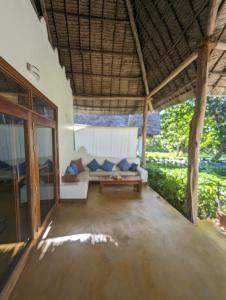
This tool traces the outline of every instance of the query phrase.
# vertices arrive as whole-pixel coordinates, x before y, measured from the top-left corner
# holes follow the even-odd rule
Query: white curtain
[[[0,161],[4,161],[9,163],[10,164],[11,163],[13,159],[17,158],[19,160],[24,161],[25,157],[24,138],[24,129],[23,125],[19,125],[13,124],[14,125],[4,124],[0,124]],[[13,147],[15,144],[15,150]]]
[[[74,129],[75,139],[75,148],[77,151],[82,147],[86,148],[87,153],[94,156],[107,157],[123,158],[125,157],[129,158],[133,158],[137,156],[138,137],[138,127],[95,127],[89,126],[75,125],[75,131]]]

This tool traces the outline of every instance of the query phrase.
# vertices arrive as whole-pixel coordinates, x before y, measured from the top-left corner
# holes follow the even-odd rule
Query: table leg
[[[103,189],[102,183],[100,181],[99,186],[99,192],[102,193]]]

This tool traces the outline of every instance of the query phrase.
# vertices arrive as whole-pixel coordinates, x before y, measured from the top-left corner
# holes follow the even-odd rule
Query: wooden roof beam
[[[127,80],[136,80],[141,79],[141,78],[140,74],[139,76],[123,76],[117,75],[105,74],[93,73],[83,72],[79,72],[75,71],[77,72],[66,71],[66,74],[70,75],[74,75],[91,76],[104,77],[115,78]]]
[[[53,46],[56,47],[60,50],[74,51],[88,53],[107,54],[114,55],[112,54],[127,56],[132,56],[132,58],[135,54],[136,56],[136,52],[123,52],[115,50],[114,51],[108,50],[101,50],[84,48],[74,47],[68,48],[70,47],[55,45]]]
[[[68,12],[68,11],[66,12],[67,16],[76,17],[80,18],[81,19],[85,19],[89,20],[90,19],[103,21],[104,20],[109,21],[113,21],[125,23],[129,23],[129,21],[128,19],[120,18],[114,19],[116,18],[106,17],[98,16],[82,14],[72,12]],[[54,14],[62,15],[65,16],[65,12],[61,10],[55,9],[46,9],[47,13]]]
[[[217,50],[219,50],[226,51],[226,42],[217,42],[215,48]]]
[[[131,28],[133,35],[135,43],[138,56],[140,64],[142,75],[145,91],[145,92],[148,97],[149,93],[149,88],[147,79],[147,75],[144,63],[143,55],[139,39],[135,21],[133,13],[133,9],[130,0],[125,0],[129,17],[130,21]]]
[[[156,94],[159,91],[163,88],[179,74],[188,66],[195,60],[197,59],[198,55],[198,51],[195,51],[180,64],[177,68],[173,70],[169,76],[165,79],[156,87],[149,93],[148,98],[150,98]]]
[[[76,95],[72,98],[77,101],[116,101],[114,100],[121,101],[144,101],[145,97],[139,96],[102,96],[98,95],[96,96],[94,95],[90,96]]]
[[[143,82],[146,96],[143,102],[143,120],[142,141],[142,166],[144,166],[145,168],[146,162],[145,158],[146,148],[147,127],[148,119],[148,110],[149,108],[152,112],[153,111],[153,107],[151,102],[151,98],[148,99],[147,97],[149,94],[149,87],[147,78],[147,74],[145,66],[144,61],[143,55],[136,25],[133,13],[133,8],[131,4],[130,0],[125,0],[129,17],[130,21],[131,28],[133,35],[139,60],[140,64]]]

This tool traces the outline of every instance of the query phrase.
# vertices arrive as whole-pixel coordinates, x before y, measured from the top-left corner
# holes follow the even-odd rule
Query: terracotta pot
[[[219,221],[219,224],[220,226],[225,228],[226,230],[226,215],[223,211],[222,212],[219,208],[216,213],[216,216]]]

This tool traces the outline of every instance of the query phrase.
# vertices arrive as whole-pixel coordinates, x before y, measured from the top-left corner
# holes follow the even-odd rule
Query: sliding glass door
[[[28,188],[27,155],[25,136],[26,121],[22,119],[0,112],[0,287],[7,278],[10,271],[13,267],[28,243],[32,237],[31,230],[30,207]]]
[[[41,224],[44,220],[53,206],[55,202],[55,171],[54,146],[53,148],[54,142],[54,129],[48,126],[36,124],[36,143],[37,151],[36,151],[38,166],[39,188],[40,212]]]

